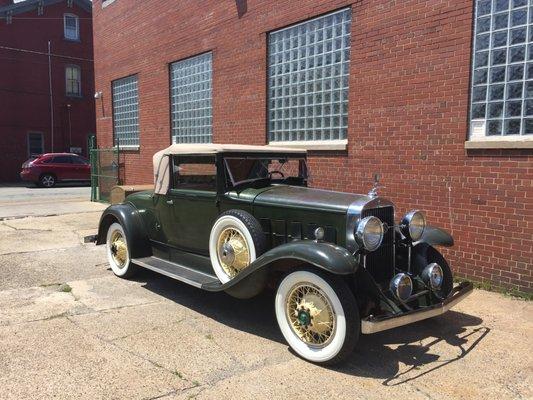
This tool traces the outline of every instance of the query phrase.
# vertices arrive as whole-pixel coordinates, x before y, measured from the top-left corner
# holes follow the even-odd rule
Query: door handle
[[[172,199],[168,200],[166,200],[166,203],[170,205],[173,205],[174,203]]]

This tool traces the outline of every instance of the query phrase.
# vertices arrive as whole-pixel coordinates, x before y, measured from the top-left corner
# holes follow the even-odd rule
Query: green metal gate
[[[91,201],[106,202],[110,202],[110,193],[112,188],[119,184],[119,147],[114,148],[91,148],[90,151],[91,173]]]

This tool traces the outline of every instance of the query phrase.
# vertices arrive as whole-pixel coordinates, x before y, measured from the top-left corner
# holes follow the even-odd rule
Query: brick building
[[[95,135],[93,49],[92,39],[92,3],[88,0],[27,0],[14,3],[10,0],[0,0],[0,181],[18,181],[21,164],[33,153],[73,151],[86,155],[88,135]]]
[[[368,192],[374,172],[381,174],[382,192],[396,203],[398,216],[415,207],[426,211],[429,222],[452,231],[457,245],[446,252],[455,271],[461,276],[526,292],[533,292],[533,99],[533,40],[533,2],[529,0],[368,0],[348,1],[334,0],[262,1],[254,0],[129,2],[124,0],[94,0],[95,89],[103,94],[96,104],[98,144],[109,147],[118,140],[124,151],[122,170],[126,183],[147,183],[152,181],[151,158],[154,152],[173,142],[201,142],[258,144],[279,143],[309,148],[312,185],[341,191]]]

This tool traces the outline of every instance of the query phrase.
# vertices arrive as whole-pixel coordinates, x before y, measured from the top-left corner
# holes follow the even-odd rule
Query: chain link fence
[[[114,148],[91,148],[90,151],[91,173],[91,201],[106,202],[110,202],[111,189],[115,186],[119,184],[119,168],[120,164],[119,159],[119,147]]]

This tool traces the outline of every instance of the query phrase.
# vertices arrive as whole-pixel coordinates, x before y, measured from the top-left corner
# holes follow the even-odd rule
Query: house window
[[[533,134],[533,8],[528,6],[528,0],[476,0],[475,32],[473,52],[473,66],[472,77],[470,140],[482,138],[515,135],[515,136]]]
[[[210,143],[212,139],[212,53],[206,53],[170,64],[171,113],[172,137],[174,143]]]
[[[43,153],[44,153],[43,137],[42,133],[35,132],[32,132],[28,133],[28,155],[30,156],[39,155]]]
[[[139,118],[138,89],[138,79],[137,75],[131,76],[116,80],[112,82],[113,114],[114,142],[115,146],[124,147],[132,146],[136,148],[139,144]]]
[[[312,20],[269,33],[268,41],[268,129],[270,142],[303,141],[320,141],[343,140],[347,138],[348,90],[350,55],[350,43],[351,9],[344,9]]]
[[[71,14],[64,14],[64,38],[70,40],[79,40],[79,20],[78,16]]]
[[[81,96],[81,89],[80,68],[77,66],[68,66],[65,68],[66,88],[66,94],[69,96]]]

